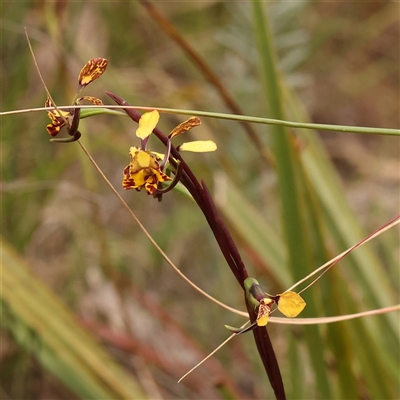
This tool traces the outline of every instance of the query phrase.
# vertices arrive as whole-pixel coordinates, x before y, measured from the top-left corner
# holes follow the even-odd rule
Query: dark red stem
[[[244,290],[244,280],[249,276],[236,246],[220,214],[204,181],[200,184],[189,167],[174,146],[171,146],[171,155],[168,161],[176,168],[178,167],[176,160],[180,160],[179,167],[182,171],[180,180],[190,193],[202,211],[230,268],[240,285]],[[279,367],[272,344],[267,331],[265,327],[256,327],[253,331],[258,351],[264,365],[277,400],[286,400],[284,387]],[[125,108],[124,111],[129,115],[131,119],[138,123],[141,115],[138,111],[131,108]],[[160,129],[156,128],[152,131],[164,145],[168,147],[168,138]],[[118,105],[125,106],[130,106],[127,102],[120,97],[110,92],[106,92]],[[257,317],[253,308],[248,302],[246,297],[246,304],[251,321],[253,323]]]

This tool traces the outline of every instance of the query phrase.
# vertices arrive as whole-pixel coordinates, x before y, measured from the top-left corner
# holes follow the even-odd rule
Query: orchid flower
[[[48,98],[45,103],[45,107],[53,107],[54,109],[48,111],[48,116],[52,122],[45,127],[51,136],[57,136],[61,129],[66,125],[68,133],[72,138],[51,139],[52,141],[65,142],[71,142],[79,139],[81,135],[78,129],[80,113],[80,109],[72,109],[68,111],[65,111],[57,109],[50,98]],[[78,88],[72,103],[73,106],[81,104],[82,101],[88,101],[95,105],[103,105],[103,102],[99,99],[95,97],[89,96],[78,97],[80,93],[85,87],[98,78],[105,72],[108,62],[105,58],[94,58],[89,60],[81,70],[78,79]]]
[[[148,150],[147,145],[149,137],[155,128],[159,120],[160,116],[157,110],[152,111],[144,113],[139,120],[139,125],[136,131],[136,135],[141,141],[141,147],[132,146],[129,151],[130,159],[130,163],[123,169],[123,180],[122,185],[125,190],[134,189],[139,191],[144,187],[148,194],[157,196],[158,193],[163,193],[172,189],[179,180],[179,162],[177,162],[178,167],[173,180],[163,172],[170,156],[171,144],[171,140],[175,137],[201,124],[199,117],[191,117],[173,129],[168,136],[168,142],[166,148],[165,154],[162,154]],[[183,144],[177,147],[177,151],[207,152],[214,151],[218,148],[213,141],[194,141]],[[162,184],[168,180],[173,182],[164,190]]]

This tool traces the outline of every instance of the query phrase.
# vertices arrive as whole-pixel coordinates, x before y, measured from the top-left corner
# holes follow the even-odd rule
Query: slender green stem
[[[212,118],[239,121],[245,121],[253,123],[271,125],[279,125],[294,128],[320,130],[340,132],[351,133],[372,134],[400,136],[400,129],[390,128],[367,127],[311,123],[296,122],[276,119],[237,115],[202,111],[152,107],[134,106],[128,108],[147,111],[156,109],[162,113],[188,115],[193,115]],[[111,105],[94,107],[90,106],[78,105],[80,106],[62,106],[56,107],[61,110],[69,110],[75,108],[81,108],[81,119],[96,115],[102,114],[127,115],[112,110],[125,108],[124,107]],[[32,112],[45,111],[51,110],[52,108],[41,107],[29,109],[0,112],[0,116]]]

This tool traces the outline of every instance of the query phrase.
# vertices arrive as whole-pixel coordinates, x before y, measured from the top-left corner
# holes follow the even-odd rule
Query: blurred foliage
[[[82,386],[61,368],[64,354],[34,322],[33,312],[42,312],[43,324],[58,321],[62,302],[68,307],[68,320],[90,342],[101,342],[99,347],[86,344],[98,356],[106,350],[121,366],[110,360],[110,374],[122,367],[125,371],[121,387],[129,375],[149,398],[269,398],[273,396],[250,334],[237,338],[178,386],[175,381],[228,335],[222,324],[238,325],[243,321],[207,301],[176,276],[157,253],[93,169],[76,144],[66,145],[48,143],[46,112],[2,117],[2,234],[12,258],[2,260],[5,273],[13,259],[32,285],[3,292],[2,318],[3,332],[1,388],[5,398],[71,398],[71,390],[80,398],[98,398],[99,394],[82,376]],[[399,211],[399,140],[393,137],[331,133],[290,132],[288,143],[298,198],[285,202],[300,210],[298,227],[308,234],[303,238],[305,259],[290,265],[287,254],[296,259],[296,249],[288,246],[291,219],[282,214],[282,177],[277,166],[266,165],[240,126],[235,122],[203,118],[201,127],[188,134],[195,139],[211,138],[219,144],[218,153],[185,157],[197,175],[214,188],[218,202],[249,268],[270,293],[278,293],[391,218]],[[106,90],[119,94],[132,104],[229,112],[217,93],[177,45],[166,36],[138,2],[38,2],[1,3],[2,111],[43,106],[46,97],[28,50],[23,29],[26,25],[42,74],[57,104],[68,105],[74,96],[79,69],[92,57],[106,57],[109,61],[107,72],[84,92],[107,101]],[[278,2],[269,4],[266,14],[272,25],[280,99],[287,119],[363,126],[399,127],[398,3]],[[399,397],[399,316],[393,315],[318,327],[269,326],[289,398],[339,398],[346,392],[363,399]],[[272,82],[263,82],[260,58],[266,57],[256,40],[257,27],[250,2],[157,2],[153,3],[207,62],[247,115],[272,117],[268,94]],[[122,194],[158,243],[185,274],[205,290],[229,305],[244,309],[243,295],[226,265],[200,211],[180,193],[169,193],[160,204],[144,194],[133,191]],[[399,302],[399,260],[398,231],[387,232],[330,271],[318,284],[305,293],[310,306],[304,315],[313,317],[358,311]],[[101,116],[82,121],[83,142],[121,193],[122,168],[128,163],[128,147],[135,143],[135,127],[128,118]],[[254,126],[267,150],[274,154],[274,127]],[[166,132],[184,119],[173,115],[162,115],[159,126]],[[32,313],[17,312],[16,294],[33,309]],[[38,288],[46,284],[50,298],[40,297]]]

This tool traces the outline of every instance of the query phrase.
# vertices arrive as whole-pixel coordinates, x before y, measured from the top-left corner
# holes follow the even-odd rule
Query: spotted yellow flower
[[[157,158],[157,156],[148,151],[140,149],[136,147],[131,147],[129,151],[130,159],[130,164],[124,168],[123,175],[123,188],[127,190],[132,189],[139,191],[144,187],[145,187],[147,193],[153,195],[162,183],[168,181],[173,180],[161,171]]]
[[[260,302],[258,307],[258,312],[256,320],[258,326],[266,326],[268,322],[269,316],[271,312],[271,303],[273,303],[272,299],[267,298],[263,298]]]
[[[88,96],[78,97],[81,90],[103,74],[105,72],[108,62],[105,58],[94,58],[87,62],[80,72],[78,79],[78,90],[71,105],[78,105],[82,103],[82,101],[88,101],[95,105],[103,105],[102,101],[96,97]],[[54,109],[48,111],[48,116],[52,122],[46,126],[46,129],[51,136],[56,136],[64,126],[66,126],[70,135],[79,138],[76,134],[79,122],[79,111],[76,109],[72,109],[68,111]],[[45,103],[45,107],[55,107],[52,101],[48,98]]]
[[[200,125],[200,119],[196,117],[192,117],[175,127],[168,136],[168,144],[164,155],[147,150],[147,145],[148,139],[158,123],[160,116],[157,110],[144,113],[141,117],[136,131],[136,135],[141,141],[141,147],[131,147],[129,152],[130,158],[130,164],[124,168],[122,185],[125,190],[134,189],[140,191],[144,186],[147,193],[152,195],[156,195],[171,189],[178,182],[179,175],[176,171],[174,180],[163,172],[170,156],[171,139],[187,131],[196,126]],[[197,152],[215,151],[217,147],[215,143],[211,141],[196,141],[183,144],[177,148],[178,151],[183,150]],[[163,189],[163,183],[167,181],[173,181],[167,189]],[[179,170],[179,161],[177,164]]]
[[[292,291],[288,291],[282,294],[274,296],[270,295],[263,290],[256,279],[248,277],[244,282],[245,292],[246,290],[246,296],[250,304],[252,304],[257,314],[256,321],[254,325],[261,326],[267,325],[270,314],[276,309],[275,307],[287,317],[293,318],[300,314],[305,307],[307,305],[300,295]]]
[[[58,110],[55,109],[48,111],[48,117],[51,119],[52,123],[47,125],[46,128],[48,132],[51,136],[56,136],[60,132],[61,128],[67,125],[67,124],[71,124],[71,121],[73,117],[72,112],[68,111]],[[52,101],[48,98],[45,103],[45,107],[54,107]]]

